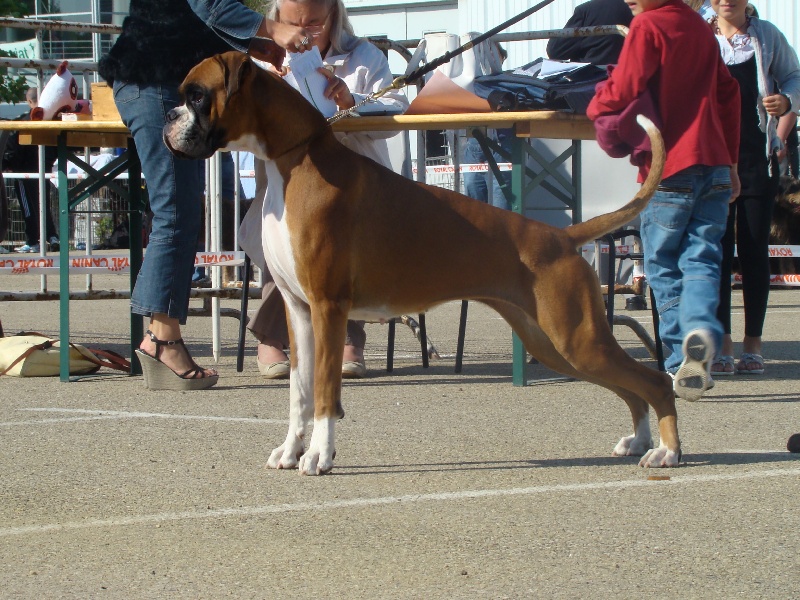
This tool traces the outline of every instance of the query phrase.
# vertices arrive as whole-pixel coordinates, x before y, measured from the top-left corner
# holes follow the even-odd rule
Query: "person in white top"
[[[268,0],[265,16],[281,23],[300,26],[313,36],[313,42],[319,50],[324,65],[319,72],[329,80],[323,95],[335,102],[339,110],[352,108],[368,95],[389,85],[393,78],[387,59],[381,51],[367,40],[355,36],[342,0]],[[267,281],[262,292],[263,303],[247,327],[259,341],[257,361],[260,372],[267,378],[276,379],[289,377],[289,365],[285,351],[289,343],[283,299],[273,281]],[[265,269],[261,239],[261,208],[267,185],[263,169],[256,165],[256,200],[246,216],[240,231],[240,244],[256,264]],[[337,133],[336,137],[347,147],[392,169],[387,138],[397,135],[392,132],[359,132],[355,133]],[[343,354],[342,373],[344,377],[363,378],[366,374],[364,355],[365,335],[363,322],[348,321],[346,342]],[[377,99],[390,112],[402,112],[408,107],[408,100],[402,92],[394,90]]]
[[[738,254],[744,303],[744,334],[741,357],[736,365],[733,355],[734,346],[731,334],[731,286],[721,286],[720,302],[717,316],[723,326],[724,333],[721,350],[711,367],[712,377],[737,374],[758,375],[764,374],[764,359],[762,355],[762,332],[767,310],[770,282],[770,271],[768,249],[771,220],[780,172],[778,162],[786,150],[787,138],[796,121],[796,114],[800,108],[800,62],[795,51],[777,27],[771,23],[757,18],[745,3],[726,0],[710,0],[715,13],[710,23],[718,41],[722,58],[739,85],[741,93],[742,121],[738,163],[738,171],[742,186],[741,194],[730,207],[726,235],[722,238],[723,255],[720,280],[729,283],[735,248]]]

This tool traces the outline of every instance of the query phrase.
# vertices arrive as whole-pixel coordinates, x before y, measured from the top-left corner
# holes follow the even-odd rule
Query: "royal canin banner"
[[[70,274],[81,274],[128,273],[130,269],[130,261],[128,255],[116,256],[94,254],[90,255],[73,256],[69,257],[69,266]],[[59,272],[61,262],[58,254],[50,254],[46,256],[33,256],[29,255],[11,256],[7,255],[0,257],[0,273],[27,274],[53,274]],[[195,266],[199,267],[222,266],[238,266],[243,264],[245,256],[243,250],[234,252],[197,252],[195,259]]]

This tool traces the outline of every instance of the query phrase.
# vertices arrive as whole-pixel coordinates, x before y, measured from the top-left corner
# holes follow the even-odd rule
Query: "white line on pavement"
[[[64,422],[73,422],[82,420],[158,418],[163,419],[190,420],[263,424],[272,425],[276,424],[285,425],[289,421],[285,419],[269,419],[238,417],[230,417],[199,415],[190,415],[102,410],[93,409],[43,408],[23,408],[18,410],[33,412],[77,414],[90,415],[86,417],[79,417],[46,419],[27,421],[20,421],[0,422],[0,426],[9,427],[19,425],[44,424]]]
[[[261,506],[164,513],[60,523],[0,528],[0,537],[28,535],[71,530],[137,525],[187,520],[245,517],[306,511],[310,512],[343,509],[427,502],[461,501],[475,499],[531,495],[548,493],[589,492],[600,490],[635,488],[659,485],[678,485],[710,483],[774,477],[800,477],[800,468],[786,468],[725,474],[676,476],[669,480],[651,481],[643,479],[577,484],[550,485],[522,488],[473,490],[457,492],[418,494],[370,498],[359,498],[326,502],[267,505]],[[666,474],[673,471],[662,471]]]
[[[104,420],[119,420],[124,417],[114,415],[97,415],[99,416],[87,417],[55,418],[51,419],[45,419],[22,421],[18,421],[0,422],[0,427],[28,426],[33,425],[45,425],[59,423],[71,423]]]

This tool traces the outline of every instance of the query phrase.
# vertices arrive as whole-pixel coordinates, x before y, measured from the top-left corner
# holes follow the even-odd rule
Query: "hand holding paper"
[[[327,82],[325,93],[326,97],[334,101],[339,109],[348,109],[353,107],[356,102],[346,83],[341,79],[337,77],[329,70],[323,67],[321,67],[316,70],[325,77]]]
[[[328,85],[328,78],[318,71],[323,65],[319,49],[315,46],[309,51],[301,53],[288,53],[286,62],[291,71],[286,75],[285,80],[296,89],[323,114],[326,118],[334,115],[338,109],[335,101],[325,97],[325,91]]]

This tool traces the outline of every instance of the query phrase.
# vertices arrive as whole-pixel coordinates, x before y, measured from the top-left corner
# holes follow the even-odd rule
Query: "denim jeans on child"
[[[654,294],[660,317],[659,330],[664,346],[672,352],[665,360],[666,371],[675,372],[683,360],[681,344],[685,334],[696,329],[704,329],[711,332],[716,348],[721,344],[722,328],[716,316],[720,288],[721,240],[726,228],[729,202],[731,191],[730,168],[726,166],[712,167],[697,165],[680,172],[662,181],[656,193],[641,215],[641,228],[644,251],[644,267],[648,282]]]
[[[162,133],[167,113],[181,102],[176,85],[140,85],[118,81],[113,84],[115,101],[123,121],[132,133],[141,162],[153,215],[152,228],[143,263],[131,296],[131,311],[145,316],[162,313],[179,320],[182,325],[186,322],[194,261],[203,210],[202,197],[204,188],[199,161],[178,159],[171,154],[163,142]]]

